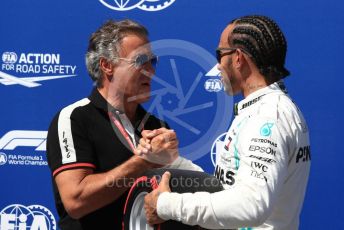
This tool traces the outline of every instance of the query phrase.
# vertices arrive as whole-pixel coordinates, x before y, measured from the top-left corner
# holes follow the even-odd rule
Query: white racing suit
[[[237,104],[236,116],[226,135],[224,144],[221,149],[217,149],[215,176],[220,179],[225,188],[223,191],[211,194],[206,192],[188,193],[181,194],[173,193],[163,193],[158,197],[157,211],[159,216],[164,219],[171,219],[181,221],[186,224],[195,225],[210,229],[268,229],[289,230],[298,229],[300,212],[302,207],[310,168],[310,145],[307,125],[300,111],[285,92],[283,82],[281,81],[256,91]]]

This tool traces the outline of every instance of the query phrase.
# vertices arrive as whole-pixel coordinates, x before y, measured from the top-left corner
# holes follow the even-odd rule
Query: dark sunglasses
[[[135,58],[131,59],[123,58],[116,58],[120,60],[126,61],[129,63],[131,63],[134,67],[138,69],[143,67],[144,66],[149,63],[154,67],[152,68],[156,68],[158,61],[158,56],[151,54],[138,54]]]
[[[216,58],[218,63],[220,63],[223,56],[225,56],[233,54],[237,49],[238,48],[217,48],[216,51]],[[228,52],[223,52],[223,51],[227,51]]]
[[[216,50],[216,54],[217,62],[219,63],[221,62],[221,58],[224,56],[230,55],[234,53],[237,49],[241,50],[241,51],[250,57],[252,57],[250,53],[244,49],[240,48],[217,48]],[[223,51],[227,51],[228,52],[223,52]]]

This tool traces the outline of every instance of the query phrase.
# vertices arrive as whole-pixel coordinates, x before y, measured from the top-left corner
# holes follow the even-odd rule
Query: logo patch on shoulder
[[[263,136],[270,136],[271,134],[271,128],[272,128],[274,124],[272,123],[266,123],[261,127],[260,131],[260,135]]]

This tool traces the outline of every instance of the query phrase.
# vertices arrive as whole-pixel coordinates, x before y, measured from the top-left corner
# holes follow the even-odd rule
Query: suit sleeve
[[[179,156],[172,164],[164,167],[162,168],[179,169],[187,170],[198,171],[203,172],[203,169],[199,166],[195,164],[190,160],[186,159],[187,158],[181,157]]]
[[[240,158],[239,167],[234,177],[235,181],[234,185],[228,189],[212,194],[205,192],[179,194],[175,193],[163,193],[158,197],[157,211],[159,216],[164,219],[171,219],[179,221],[189,225],[199,225],[204,228],[213,229],[252,227],[261,225],[270,215],[275,201],[283,184],[287,173],[288,157],[287,139],[282,125],[275,121],[264,118],[257,118],[245,123],[243,131],[238,139],[237,148]]]

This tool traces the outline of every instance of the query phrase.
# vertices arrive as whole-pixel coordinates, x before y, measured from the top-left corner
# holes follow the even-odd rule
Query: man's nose
[[[147,64],[147,67],[143,68],[141,71],[142,74],[147,77],[151,79],[155,74],[155,70],[153,66],[151,64]]]
[[[146,63],[143,69],[144,73],[145,76],[146,74],[146,76],[151,78],[152,77],[153,77],[156,71],[152,63],[151,62],[147,62],[149,63]]]

